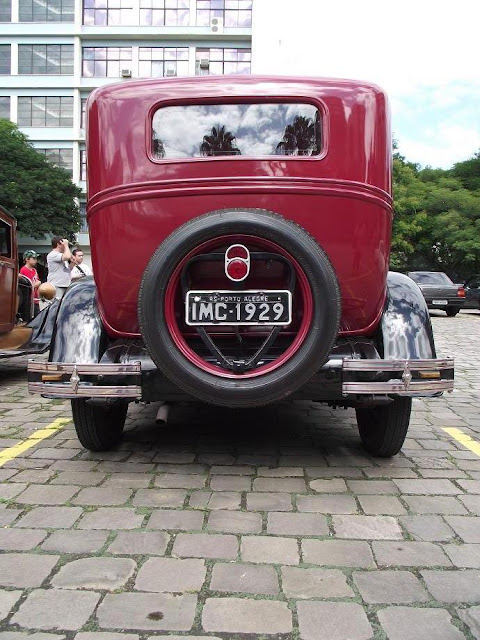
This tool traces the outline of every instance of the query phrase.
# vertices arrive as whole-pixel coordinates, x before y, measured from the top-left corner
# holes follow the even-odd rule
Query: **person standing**
[[[28,250],[23,253],[24,264],[20,270],[20,274],[28,278],[32,282],[34,307],[34,317],[40,312],[40,300],[38,290],[41,282],[36,269],[38,254],[32,250]]]
[[[73,266],[71,274],[72,278],[72,281],[76,281],[84,277],[91,276],[93,275],[92,269],[87,265],[83,263],[83,257],[84,259],[83,251],[77,248],[72,251],[72,258],[71,262]]]
[[[61,299],[71,282],[71,270],[74,265],[70,263],[72,256],[67,239],[63,239],[58,236],[52,237],[52,249],[47,256],[48,276],[46,281],[55,285],[57,291],[56,298]]]

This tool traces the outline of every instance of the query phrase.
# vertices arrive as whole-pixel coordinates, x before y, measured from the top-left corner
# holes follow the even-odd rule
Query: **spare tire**
[[[189,221],[174,231],[158,248],[144,272],[139,293],[139,317],[141,333],[148,351],[157,366],[171,381],[191,395],[212,404],[231,407],[254,407],[278,401],[304,385],[327,360],[338,334],[341,307],[339,287],[334,270],[324,251],[303,228],[277,214],[262,209],[215,211]],[[286,289],[285,280],[289,272],[293,298],[293,318],[289,327],[272,328],[271,338],[260,337],[266,325],[251,327],[192,327],[185,324],[186,273],[189,268],[196,282],[187,289],[221,291]],[[232,284],[227,278],[223,260],[227,247],[239,244],[247,246],[258,259],[253,265],[253,271],[244,282]],[[249,357],[265,339],[271,342],[261,360],[252,367],[251,360],[224,356],[222,349],[233,352],[237,349],[249,350]],[[247,361],[251,369],[241,370]],[[216,260],[209,265],[204,261]]]

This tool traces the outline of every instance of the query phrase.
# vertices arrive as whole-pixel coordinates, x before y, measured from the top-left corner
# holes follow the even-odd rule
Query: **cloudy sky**
[[[409,160],[434,167],[448,168],[455,162],[467,159],[480,148],[480,0],[341,0],[335,3],[322,0],[254,0],[253,60],[252,73],[282,75],[292,74],[361,79],[376,82],[389,93],[392,108],[394,137],[398,140],[400,152]]]

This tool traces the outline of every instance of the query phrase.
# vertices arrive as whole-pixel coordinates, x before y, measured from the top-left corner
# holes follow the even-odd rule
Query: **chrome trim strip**
[[[363,359],[354,359],[343,358],[343,369],[351,371],[362,371],[366,372],[373,371],[403,371],[408,366],[411,371],[424,370],[438,370],[453,369],[454,365],[454,358],[440,359],[413,359],[391,360],[377,359],[373,360]]]
[[[132,385],[130,386],[106,386],[92,385],[79,383],[74,389],[70,383],[57,384],[38,382],[28,382],[28,389],[30,393],[38,393],[50,396],[72,398],[82,397],[125,398],[141,398],[142,393],[141,386]]]
[[[450,391],[454,389],[454,381],[452,380],[411,381],[407,388],[403,381],[399,380],[393,380],[386,382],[342,382],[342,394],[391,394],[414,395],[420,392],[427,392]]]
[[[77,375],[108,375],[129,374],[141,374],[141,366],[140,362],[130,363],[98,363],[84,364],[49,362],[37,362],[31,359],[28,363],[28,372],[43,373],[55,373],[74,374],[74,370]]]
[[[335,358],[330,358],[321,368],[320,370],[337,369],[343,369],[343,364],[344,360],[342,358],[338,357],[333,357]]]

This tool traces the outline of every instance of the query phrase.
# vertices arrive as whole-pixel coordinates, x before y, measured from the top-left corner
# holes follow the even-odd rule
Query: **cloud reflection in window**
[[[173,106],[161,108],[154,114],[153,121],[152,149],[154,157],[163,158],[178,158],[231,155],[254,156],[286,155],[305,156],[319,155],[321,149],[321,125],[319,112],[313,105],[294,103],[261,103],[257,104],[214,104]]]

